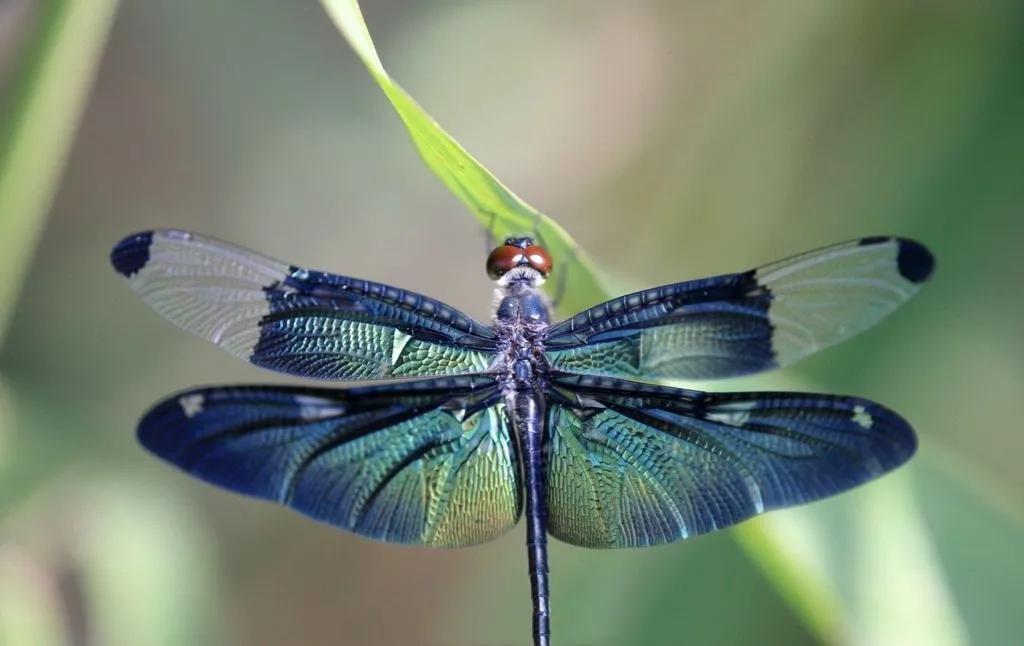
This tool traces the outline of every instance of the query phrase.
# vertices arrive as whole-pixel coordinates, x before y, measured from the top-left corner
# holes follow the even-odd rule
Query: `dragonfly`
[[[588,548],[626,548],[664,544],[722,529],[767,511],[818,500],[874,479],[907,461],[916,449],[916,436],[904,418],[878,403],[856,397],[786,392],[705,392],[662,385],[667,381],[734,377],[785,366],[867,329],[914,295],[933,272],[934,258],[923,244],[899,237],[867,237],[819,249],[744,272],[661,286],[618,297],[553,324],[551,301],[540,289],[555,267],[550,253],[530,236],[509,238],[490,252],[485,267],[496,288],[493,319],[486,325],[435,299],[389,285],[299,267],[198,233],[167,229],[131,234],[112,248],[111,264],[151,308],[169,321],[255,365],[291,375],[329,381],[394,380],[346,388],[260,385],[215,386],[186,390],[159,402],[143,416],[136,431],[143,447],[194,476],[232,491],[280,503],[319,521],[383,542],[452,548],[490,541],[515,526],[525,513],[534,644],[551,643],[547,536]]]

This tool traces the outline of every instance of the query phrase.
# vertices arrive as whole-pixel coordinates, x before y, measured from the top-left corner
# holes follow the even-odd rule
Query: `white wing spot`
[[[296,403],[300,405],[299,414],[302,419],[308,421],[317,420],[342,415],[346,412],[346,406],[340,404],[332,405],[330,401],[325,399],[311,396],[301,395],[296,395],[294,398]]]
[[[402,353],[408,343],[412,338],[411,336],[396,329],[393,334],[391,363],[393,367],[398,365]]]
[[[324,407],[320,406],[304,406],[300,408],[300,416],[303,420],[310,421],[334,417],[342,415],[346,412],[346,408],[341,406]]]
[[[764,513],[765,509],[762,492],[760,487],[756,480],[752,477],[747,477],[746,482],[751,501],[754,505],[755,513],[759,514]]]
[[[757,402],[754,400],[741,401],[735,401],[716,404],[715,408],[721,411],[725,410],[732,411],[749,411],[754,410],[757,406]]]
[[[873,419],[870,413],[867,412],[864,406],[860,405],[856,405],[853,410],[853,414],[851,418],[852,421],[865,429],[870,429],[873,424]]]
[[[191,233],[187,231],[172,229],[167,229],[160,232],[166,237],[173,240],[190,241],[193,237]]]
[[[737,427],[742,427],[750,420],[750,411],[735,410],[727,412],[713,412],[706,415],[707,419],[732,426]]]
[[[186,395],[181,396],[178,401],[186,418],[190,419],[203,411],[204,401],[204,396],[198,392],[194,394]]]

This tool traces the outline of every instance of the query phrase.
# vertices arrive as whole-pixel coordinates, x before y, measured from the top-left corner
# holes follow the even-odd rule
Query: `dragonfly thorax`
[[[495,329],[498,335],[500,360],[498,366],[501,381],[506,387],[520,390],[536,384],[536,380],[545,374],[548,366],[543,353],[543,337],[550,323],[550,304],[546,296],[532,285],[528,277],[523,280],[515,280],[506,285],[499,285],[496,291],[494,319]]]

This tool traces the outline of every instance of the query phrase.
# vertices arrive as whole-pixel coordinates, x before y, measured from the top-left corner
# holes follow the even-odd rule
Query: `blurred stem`
[[[745,552],[762,571],[784,600],[795,611],[809,631],[823,643],[838,643],[844,631],[841,620],[843,613],[840,601],[832,585],[811,567],[806,566],[788,550],[783,539],[760,519],[755,519],[736,526],[731,533]]]
[[[48,0],[34,19],[34,34],[27,44],[11,90],[0,113],[0,341],[3,338],[45,218],[50,208],[117,5],[117,0]]]

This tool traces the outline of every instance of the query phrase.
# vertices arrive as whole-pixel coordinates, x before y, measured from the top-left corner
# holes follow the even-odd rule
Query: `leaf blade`
[[[491,173],[450,135],[400,86],[391,79],[381,63],[356,0],[321,0],[322,4],[340,31],[356,52],[398,114],[425,163],[441,181],[473,214],[479,223],[497,239],[519,234],[534,234],[559,262],[554,271],[566,271],[564,279],[554,276],[546,285],[550,293],[564,292],[559,304],[560,311],[571,313],[612,296],[599,279],[597,268],[563,227],[522,200]]]

